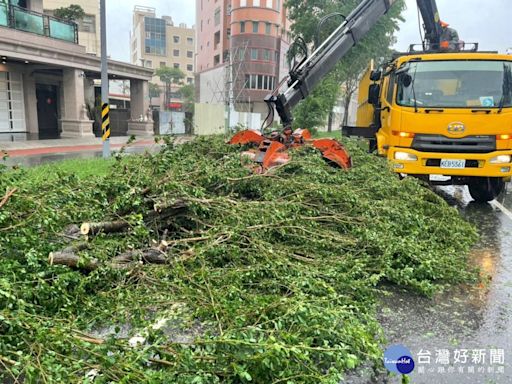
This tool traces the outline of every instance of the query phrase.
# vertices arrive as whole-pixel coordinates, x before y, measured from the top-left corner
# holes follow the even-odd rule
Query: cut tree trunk
[[[126,229],[129,225],[129,223],[123,220],[118,220],[120,221],[100,222],[96,223],[92,222],[87,222],[82,224],[80,230],[83,235],[95,235],[101,232],[105,233],[109,233],[120,232]]]
[[[63,252],[50,252],[48,260],[51,265],[64,265],[68,267],[85,271],[90,272],[98,269],[100,265],[97,259],[93,259],[85,261],[79,257],[79,256],[72,252],[67,251],[67,252],[61,251]]]

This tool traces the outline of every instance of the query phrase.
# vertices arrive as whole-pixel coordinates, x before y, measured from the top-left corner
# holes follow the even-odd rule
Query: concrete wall
[[[204,135],[225,134],[225,109],[224,105],[214,104],[208,104],[196,103],[195,106],[194,129],[194,134],[199,135]]]

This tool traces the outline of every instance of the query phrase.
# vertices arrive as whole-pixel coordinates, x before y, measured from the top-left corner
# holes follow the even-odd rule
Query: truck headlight
[[[491,158],[490,161],[491,164],[503,164],[510,163],[511,161],[511,156],[509,155],[498,155],[498,156]]]
[[[416,155],[405,152],[395,152],[394,157],[395,160],[404,161],[414,161],[418,160],[417,156]]]

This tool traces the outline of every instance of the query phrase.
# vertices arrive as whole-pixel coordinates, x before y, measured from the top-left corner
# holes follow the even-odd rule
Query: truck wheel
[[[502,178],[490,177],[481,177],[473,179],[468,185],[469,190],[470,194],[475,201],[481,203],[489,202],[493,200],[504,190],[505,184],[504,180]]]

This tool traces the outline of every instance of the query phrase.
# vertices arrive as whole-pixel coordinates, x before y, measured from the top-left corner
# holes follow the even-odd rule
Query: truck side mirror
[[[380,91],[380,85],[378,84],[371,84],[369,87],[368,98],[368,102],[373,105],[375,106],[376,105],[379,103]]]
[[[378,70],[372,70],[370,74],[370,80],[373,81],[380,81],[380,80],[382,76],[382,71]]]
[[[406,88],[410,86],[412,82],[412,76],[407,73],[401,73],[398,78],[399,83],[406,87]]]

